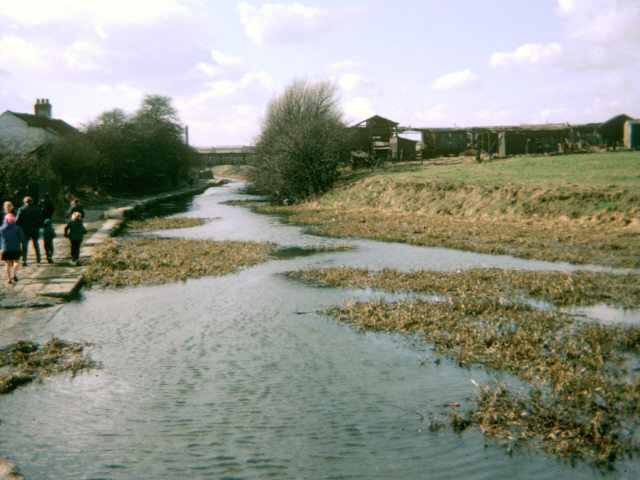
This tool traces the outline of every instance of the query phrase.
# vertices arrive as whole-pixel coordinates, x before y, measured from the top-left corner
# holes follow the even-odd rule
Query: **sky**
[[[281,1],[183,0],[0,0],[0,109],[32,114],[36,98],[48,98],[53,107],[53,116],[80,128],[95,120],[101,113],[118,108],[133,114],[146,94],[170,97],[182,124],[188,126],[190,144],[197,146],[248,145],[255,143],[268,103],[282,93],[294,80],[334,82],[346,124],[354,124],[376,114],[411,127],[460,127],[528,124],[601,122],[621,113],[640,118],[640,0],[317,0]]]

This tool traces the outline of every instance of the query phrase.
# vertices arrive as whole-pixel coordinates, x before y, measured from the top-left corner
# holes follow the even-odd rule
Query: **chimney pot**
[[[34,115],[44,117],[51,119],[52,117],[52,106],[49,102],[49,99],[46,99],[36,99],[36,102],[34,106]]]

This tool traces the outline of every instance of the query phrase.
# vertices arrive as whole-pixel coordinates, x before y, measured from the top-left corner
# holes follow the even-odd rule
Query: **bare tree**
[[[309,84],[304,81],[294,81],[281,96],[276,98],[269,103],[259,136],[256,143],[256,153],[250,179],[257,188],[266,192],[277,202],[290,201],[299,201],[309,196],[327,191],[338,177],[338,165],[345,157],[345,147],[346,133],[338,103],[336,86],[328,82],[321,82]]]

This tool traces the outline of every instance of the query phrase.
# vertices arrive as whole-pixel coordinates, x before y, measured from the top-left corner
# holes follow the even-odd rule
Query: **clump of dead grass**
[[[503,299],[523,296],[552,303],[558,306],[577,305],[591,305],[603,303],[619,307],[640,308],[640,275],[631,273],[621,275],[604,272],[565,272],[478,268],[455,272],[442,272],[426,270],[403,272],[391,269],[375,271],[365,268],[355,269],[343,267],[327,267],[296,271],[289,274],[293,278],[321,283],[323,285],[335,287],[370,287],[390,291],[409,291],[433,295],[480,296],[486,298]]]
[[[86,351],[89,344],[65,341],[53,336],[49,341],[42,346],[33,342],[18,342],[0,349],[0,394],[9,393],[21,385],[55,374],[63,372],[69,372],[74,376],[79,372],[97,367],[99,365],[89,357]]]
[[[156,284],[179,281],[206,276],[216,276],[231,273],[243,268],[267,261],[271,253],[277,249],[275,245],[263,242],[217,241],[183,239],[179,238],[139,238],[128,240],[118,240],[112,239],[99,246],[86,268],[85,277],[88,283],[116,287],[144,284]]]
[[[132,230],[147,231],[170,229],[189,228],[203,225],[210,219],[190,217],[172,217],[168,218],[158,217],[154,217],[141,220],[134,220],[127,222],[127,226]]]

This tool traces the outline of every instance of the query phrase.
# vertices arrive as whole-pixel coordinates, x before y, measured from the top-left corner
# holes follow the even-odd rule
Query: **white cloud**
[[[257,88],[266,87],[271,88],[273,85],[273,80],[271,76],[265,71],[259,71],[261,72],[251,73],[245,74],[240,80],[240,85],[244,87],[259,87]]]
[[[446,118],[444,113],[447,106],[442,104],[441,104],[425,110],[419,111],[412,115],[411,119],[412,123],[417,123],[423,125],[419,122],[425,122],[428,124],[433,124],[441,121]]]
[[[566,108],[560,107],[562,108],[546,108],[534,113],[531,118],[531,123],[538,124],[558,122],[558,123],[565,122],[567,118],[570,113]]]
[[[523,112],[510,109],[501,109],[497,110],[493,109],[486,109],[475,112],[475,117],[481,125],[514,125],[520,122]]]
[[[238,143],[248,144],[254,141],[254,137],[260,129],[260,119],[264,112],[264,107],[273,96],[275,88],[272,77],[265,71],[258,71],[245,74],[234,82],[227,79],[208,84],[206,88],[198,93],[180,98],[177,102],[183,117],[188,119],[192,143],[196,145],[217,145],[233,143]]]
[[[346,116],[360,121],[370,117],[374,115],[375,111],[373,108],[369,99],[364,97],[356,97],[349,100],[345,101],[343,105]]]
[[[150,23],[162,17],[167,17],[178,14],[185,14],[188,10],[179,3],[173,0],[111,0],[107,1],[97,0],[58,0],[54,2],[49,0],[22,0],[16,1],[2,2],[2,15],[22,24],[34,26],[62,19],[70,19],[99,24],[117,24]]]
[[[563,51],[563,47],[558,43],[554,42],[546,45],[536,44],[526,44],[519,47],[514,52],[496,52],[491,55],[490,60],[490,65],[494,67],[498,67],[514,65],[519,66],[544,66],[556,63],[562,55]]]
[[[330,14],[325,10],[296,3],[288,4],[290,5],[266,3],[260,9],[244,2],[240,2],[237,7],[247,35],[257,44],[278,43],[287,43],[311,40],[319,34],[331,28],[332,23]]]
[[[217,76],[221,70],[217,67],[212,65],[205,62],[198,62],[196,66],[196,70],[200,70],[204,72],[207,76],[212,77]]]
[[[361,68],[365,65],[363,61],[344,60],[346,61],[341,61],[333,63],[328,66],[329,70],[338,71],[345,71],[356,70]]]
[[[218,51],[212,50],[211,53],[213,58],[219,65],[224,66],[238,66],[243,64],[243,62],[240,58],[228,55]]]
[[[438,90],[448,90],[466,88],[477,85],[478,79],[470,70],[466,69],[461,71],[449,73],[440,77],[433,83],[432,87]]]
[[[86,71],[98,69],[99,62],[97,60],[101,53],[101,48],[93,42],[87,41],[77,41],[66,50],[64,54],[67,64],[72,71]]]
[[[245,67],[244,62],[241,58],[228,55],[212,49],[211,54],[215,64],[209,64],[211,63],[201,61],[197,63],[196,70],[200,70],[210,77],[223,76],[223,75],[236,77]]]
[[[543,68],[552,68],[557,71],[586,71],[599,69],[626,68],[638,62],[640,49],[640,3],[636,0],[558,0],[556,12],[563,20],[564,41],[545,44],[532,43],[520,46],[512,52],[496,52],[491,55],[489,62],[492,67],[526,67],[535,70]]]
[[[135,99],[142,98],[144,94],[143,90],[128,85],[122,84],[118,84],[116,85],[99,85],[98,90],[104,95],[110,95],[124,97],[131,99]]]
[[[352,73],[344,74],[339,77],[337,82],[340,87],[344,90],[352,90],[358,86],[362,81],[362,76],[358,74]]]
[[[14,35],[8,35],[0,39],[0,64],[7,66],[11,65],[12,69],[19,67],[26,67],[40,70],[49,66],[49,59],[44,50],[38,46]]]
[[[603,42],[610,45],[622,42],[640,42],[640,5],[637,0],[558,0],[558,11],[560,15],[566,18],[569,38],[591,42]]]
[[[236,89],[236,85],[232,81],[228,80],[221,80],[211,83],[209,86],[209,92],[211,96],[218,97],[223,97],[235,93]]]

